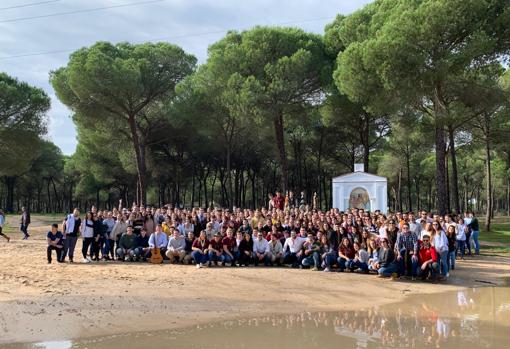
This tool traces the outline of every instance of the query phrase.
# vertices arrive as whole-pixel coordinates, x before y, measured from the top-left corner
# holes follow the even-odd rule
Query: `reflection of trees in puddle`
[[[288,315],[277,315],[230,321],[203,326],[197,326],[196,329],[221,328],[230,332],[242,328],[251,332],[253,327],[270,327],[279,334],[293,336],[297,334],[308,341],[318,336],[328,336],[332,333],[346,339],[354,340],[358,348],[377,347],[458,347],[463,345],[485,347],[491,346],[495,333],[495,326],[501,331],[494,315],[506,311],[507,317],[510,312],[510,296],[496,299],[490,297],[490,289],[472,289],[450,293],[406,298],[406,303],[357,311],[329,312],[305,312]],[[500,332],[505,338],[510,339],[508,333]],[[505,326],[509,322],[501,322],[499,326]],[[494,314],[491,322],[490,314]]]

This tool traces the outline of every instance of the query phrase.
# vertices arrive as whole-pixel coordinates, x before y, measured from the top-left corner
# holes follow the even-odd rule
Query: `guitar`
[[[163,257],[161,254],[160,248],[153,248],[149,251],[151,252],[150,263],[155,264],[159,264],[163,263]]]

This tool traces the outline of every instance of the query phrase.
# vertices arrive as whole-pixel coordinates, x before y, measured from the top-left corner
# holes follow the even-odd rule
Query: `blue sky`
[[[50,71],[67,64],[69,54],[74,50],[101,40],[116,42],[168,41],[178,45],[188,52],[194,54],[201,64],[206,60],[208,46],[223,37],[228,29],[244,30],[257,25],[286,25],[300,27],[310,32],[322,33],[325,25],[333,20],[337,13],[347,14],[370,2],[370,0],[337,1],[323,0],[236,1],[232,0],[158,0],[151,2],[147,0],[1,0],[0,5],[0,70],[21,80],[44,89],[51,98],[52,106],[49,113],[48,138],[61,148],[64,154],[70,155],[76,150],[76,132],[68,109],[58,101],[48,81],[48,75]],[[99,8],[119,5],[131,5],[88,12],[29,19],[27,17],[41,16]],[[9,7],[35,3],[39,5],[13,8]]]

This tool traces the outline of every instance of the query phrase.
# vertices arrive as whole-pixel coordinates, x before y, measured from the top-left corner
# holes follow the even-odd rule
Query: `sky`
[[[226,0],[0,0],[0,71],[45,90],[51,99],[51,109],[48,114],[48,133],[45,137],[52,141],[67,155],[71,155],[75,150],[77,144],[75,127],[70,116],[71,112],[58,100],[49,82],[49,72],[67,64],[70,53],[79,48],[92,45],[97,41],[121,42],[126,41],[134,43],[168,41],[195,55],[200,63],[206,62],[208,46],[222,38],[228,30],[245,30],[257,25],[281,25],[299,27],[309,32],[322,33],[326,24],[331,22],[338,13],[347,14],[360,8],[371,0],[260,0],[256,1]]]

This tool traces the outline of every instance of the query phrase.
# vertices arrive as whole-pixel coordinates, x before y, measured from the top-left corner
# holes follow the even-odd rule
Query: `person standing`
[[[5,223],[5,216],[2,210],[0,210],[0,236],[4,237],[7,241],[8,242],[10,241],[10,237],[9,237],[2,232],[3,226]]]
[[[24,207],[22,207],[22,213],[20,221],[20,230],[24,235],[23,240],[25,240],[29,238],[30,236],[28,233],[28,227],[31,221],[30,220],[30,214],[28,210]]]
[[[64,247],[62,253],[62,261],[64,261],[67,255],[69,258],[69,262],[73,263],[74,254],[75,248],[80,230],[81,224],[80,211],[75,208],[72,214],[69,214],[66,218],[63,225],[64,229],[63,242]]]
[[[81,225],[81,232],[83,239],[82,243],[82,247],[83,263],[90,263],[91,259],[87,257],[88,251],[94,240],[94,226],[93,213],[89,211],[86,214],[86,216]]]
[[[471,237],[473,240],[474,245],[475,249],[475,254],[479,256],[480,250],[480,246],[478,238],[479,238],[479,222],[477,218],[474,213],[474,212],[470,211],[469,216],[471,219],[470,223],[467,225],[470,227],[471,231]]]
[[[52,264],[52,251],[55,250],[57,257],[57,262],[62,263],[63,261],[62,257],[63,247],[62,241],[63,235],[58,229],[58,224],[52,224],[51,229],[47,234],[47,244],[48,242],[47,251],[47,256],[48,264]]]

